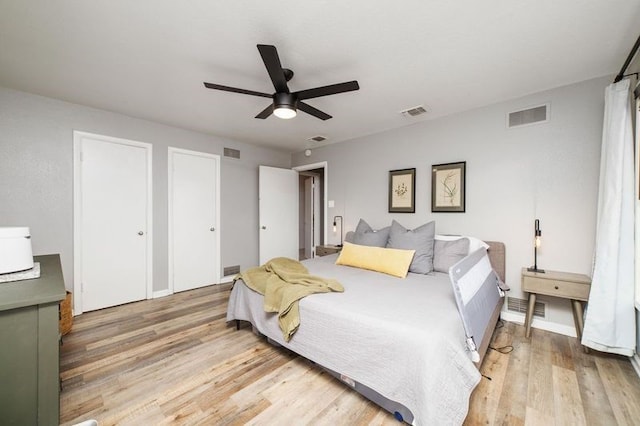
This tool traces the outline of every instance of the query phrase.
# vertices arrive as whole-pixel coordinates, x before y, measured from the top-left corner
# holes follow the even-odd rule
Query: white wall
[[[221,155],[221,242],[222,266],[239,265],[243,268],[258,265],[258,164],[289,168],[290,154],[263,148],[79,105],[7,89],[0,88],[0,226],[30,226],[34,254],[61,253],[65,283],[70,290],[73,283],[73,155],[73,130],[77,130],[146,142],[153,144],[153,188],[154,292],[168,289],[167,264],[167,147],[172,146]],[[223,157],[224,146],[241,150],[241,160],[236,160]]]
[[[505,242],[507,251],[506,278],[512,289],[510,296],[526,297],[520,288],[520,270],[533,263],[533,229],[535,217],[541,220],[542,242],[538,262],[540,268],[590,274],[594,244],[600,150],[604,102],[604,87],[612,81],[609,76],[534,94],[518,99],[346,142],[314,149],[310,159],[297,152],[293,157],[293,166],[328,160],[329,185],[328,200],[335,200],[335,208],[329,210],[329,215],[344,215],[345,231],[353,230],[362,216],[375,228],[389,225],[393,218],[408,227],[414,227],[435,219],[437,233],[469,234],[485,239]],[[467,161],[466,213],[434,213],[430,211],[431,165],[459,161]],[[388,172],[393,169],[416,168],[416,214],[388,214]],[[550,122],[513,129],[506,129],[506,113],[513,111],[550,102]],[[547,321],[573,328],[573,321],[568,301],[541,297],[547,304]],[[330,244],[338,241],[330,232]]]

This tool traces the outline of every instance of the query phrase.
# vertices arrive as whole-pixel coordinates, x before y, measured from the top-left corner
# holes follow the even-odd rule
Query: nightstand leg
[[[583,311],[582,302],[577,300],[571,300],[573,311],[574,320],[576,328],[576,332],[579,342],[581,342],[582,336],[582,332],[584,327],[583,320]],[[585,353],[588,353],[589,351],[587,347],[583,346]]]
[[[578,313],[582,311],[581,307],[580,302],[575,300],[571,300],[574,323],[578,340],[581,341],[582,333],[581,316],[582,315]]]
[[[530,334],[532,318],[534,310],[536,298],[536,294],[534,293],[529,293],[529,297],[528,308],[526,313],[525,324],[526,334],[525,332],[525,337],[528,338],[530,337]]]

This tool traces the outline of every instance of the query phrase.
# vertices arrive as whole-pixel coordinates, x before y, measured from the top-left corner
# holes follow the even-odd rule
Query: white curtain
[[[605,93],[605,105],[598,202],[595,257],[591,290],[585,321],[582,344],[597,350],[629,356],[633,355],[636,345],[634,295],[634,159],[630,94],[630,81],[626,79],[607,87]]]

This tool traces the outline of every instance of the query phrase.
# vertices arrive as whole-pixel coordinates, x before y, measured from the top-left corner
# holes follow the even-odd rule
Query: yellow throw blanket
[[[289,341],[298,328],[300,323],[298,300],[306,296],[315,293],[324,293],[332,291],[344,292],[343,286],[335,280],[310,275],[307,269],[299,262],[289,258],[279,257],[270,260],[262,266],[249,269],[236,276],[234,280],[242,279],[248,287],[264,295],[264,312],[277,312],[279,324],[285,341]]]

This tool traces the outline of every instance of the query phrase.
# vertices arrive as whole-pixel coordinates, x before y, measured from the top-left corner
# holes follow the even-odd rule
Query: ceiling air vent
[[[507,310],[520,313],[527,313],[528,300],[512,297],[507,297]],[[545,317],[545,303],[541,302],[535,302],[533,315],[539,317]]]
[[[319,135],[312,137],[308,139],[309,141],[318,142],[322,142],[326,140],[327,138],[323,136]]]
[[[225,147],[224,150],[224,156],[227,157],[238,159],[240,159],[240,151],[235,149]]]
[[[508,113],[507,118],[507,124],[508,128],[518,127],[528,125],[542,123],[548,121],[549,103],[544,105],[538,106],[518,111]]]
[[[424,106],[420,105],[419,106],[413,107],[406,110],[400,111],[401,114],[407,117],[415,117],[423,114],[427,112],[426,108]]]

